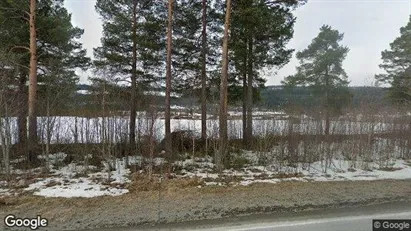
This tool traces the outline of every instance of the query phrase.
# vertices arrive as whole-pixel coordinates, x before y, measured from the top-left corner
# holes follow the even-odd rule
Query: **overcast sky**
[[[323,24],[327,24],[340,31],[345,35],[342,43],[350,48],[350,50],[344,63],[344,67],[351,81],[350,85],[371,85],[374,81],[373,75],[381,72],[378,66],[381,62],[381,51],[389,48],[389,44],[399,35],[399,29],[407,24],[411,11],[411,0],[308,0],[308,3],[295,11],[295,15],[297,18],[294,36],[287,46],[298,51],[307,47],[311,41],[318,33],[320,28]],[[102,26],[98,14],[94,11],[95,0],[66,0],[65,5],[72,14],[72,18],[73,24],[85,30],[82,40],[89,56],[92,56],[92,48],[100,45],[100,38],[102,34]],[[298,63],[294,55],[290,62],[273,76],[267,77],[267,85],[278,85],[284,77],[295,72],[295,67]],[[87,75],[83,73],[82,82],[87,79]]]

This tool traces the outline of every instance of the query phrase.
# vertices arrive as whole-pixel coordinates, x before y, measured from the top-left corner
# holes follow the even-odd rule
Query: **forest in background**
[[[294,35],[295,9],[309,3],[303,0],[228,0],[224,2],[212,1],[167,0],[156,1],[116,0],[97,0],[95,10],[102,18],[103,32],[101,46],[93,48],[94,58],[88,57],[80,41],[84,30],[72,25],[71,16],[65,8],[62,0],[8,0],[0,2],[0,113],[2,168],[10,176],[12,159],[23,158],[27,168],[45,165],[39,156],[63,151],[72,155],[71,160],[82,161],[90,153],[95,164],[126,156],[143,156],[148,160],[136,169],[146,169],[151,177],[155,168],[154,159],[160,156],[172,163],[185,157],[188,152],[203,156],[211,156],[215,165],[214,170],[220,172],[236,164],[236,151],[270,151],[279,148],[283,151],[272,153],[272,159],[289,163],[323,161],[326,166],[330,166],[333,159],[342,155],[351,161],[353,153],[342,153],[343,143],[348,140],[349,147],[361,161],[380,160],[380,156],[370,155],[376,150],[388,149],[396,154],[399,149],[401,158],[409,158],[411,144],[409,107],[410,93],[411,22],[400,28],[400,36],[390,43],[390,48],[381,52],[383,74],[374,75],[376,82],[386,84],[388,88],[362,87],[350,87],[343,63],[350,51],[349,47],[343,45],[344,33],[329,25],[323,25],[307,47],[298,51],[286,46]],[[294,53],[299,62],[294,75],[286,76],[282,82],[282,87],[264,87],[266,80],[262,70],[278,70],[288,63]],[[77,70],[91,70],[90,85],[87,94],[79,94]],[[177,117],[173,104],[185,106],[188,116],[182,125],[176,126],[174,121]],[[261,125],[260,107],[271,116]],[[280,118],[274,115],[277,110],[285,113]],[[63,115],[72,117],[62,120]]]

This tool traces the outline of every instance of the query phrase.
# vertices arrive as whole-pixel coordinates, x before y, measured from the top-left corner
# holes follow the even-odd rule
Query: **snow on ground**
[[[411,179],[411,162],[402,160],[391,159],[380,163],[373,162],[369,163],[361,161],[352,161],[333,159],[326,167],[325,162],[320,161],[309,164],[303,164],[301,163],[294,167],[288,166],[284,166],[280,167],[272,165],[264,166],[250,165],[237,170],[232,169],[224,170],[222,174],[218,174],[213,171],[214,165],[210,162],[211,158],[196,158],[174,163],[184,168],[177,177],[196,177],[201,178],[205,181],[205,185],[225,185],[221,183],[225,179],[229,179],[231,185],[240,185],[245,186],[254,183],[277,183],[287,181],[300,181],[304,182],[321,181],[357,181],[362,180],[407,179]],[[252,163],[257,164],[256,156],[260,154],[245,151],[242,156],[247,158]]]
[[[201,178],[205,186],[247,186],[254,183],[277,183],[289,181],[311,182],[328,181],[352,181],[394,179],[411,179],[411,161],[393,159],[380,162],[351,161],[334,159],[325,167],[325,163],[320,161],[309,164],[298,164],[293,167],[284,165],[280,166],[273,164],[265,166],[258,165],[257,156],[262,154],[244,151],[241,156],[248,159],[251,164],[235,169],[227,169],[220,174],[216,173],[212,157],[189,157],[185,160],[174,162],[172,166],[179,167],[174,176],[178,178]],[[63,152],[47,156],[50,163],[50,174],[34,180],[23,191],[31,192],[35,195],[47,197],[85,197],[108,196],[116,196],[128,193],[127,185],[131,182],[130,169],[126,168],[126,158],[116,159],[103,163],[103,169],[99,170],[94,166],[88,166],[73,163],[57,168],[66,155]],[[0,180],[0,197],[17,193],[11,188],[7,188],[8,183]],[[128,157],[129,164],[139,164],[143,163],[143,157]],[[160,165],[165,163],[164,159],[154,158],[153,165]]]
[[[381,169],[377,163],[369,163],[370,166],[367,166],[368,170],[349,168],[350,164],[348,161],[344,161],[332,160],[332,167],[325,174],[322,170],[321,163],[319,162],[313,163],[310,170],[305,170],[301,172],[309,179],[313,179],[315,181],[324,181],[347,180],[353,181],[360,180],[371,180],[394,179],[411,179],[411,168],[410,163],[403,160],[392,160],[389,167]]]
[[[92,93],[88,90],[77,90],[77,94],[88,95]]]
[[[108,195],[113,196],[121,195],[129,191],[126,189],[117,188],[108,186],[104,186],[100,183],[94,182],[88,178],[84,177],[73,179],[66,178],[62,177],[52,177],[50,178],[46,178],[35,183],[29,185],[25,190],[29,191],[34,190],[34,195],[42,196],[47,197],[92,197]]]
[[[67,155],[64,153],[57,153],[55,154],[51,154],[46,158],[46,156],[40,156],[41,159],[47,159],[49,163],[50,171],[50,176],[36,179],[36,182],[29,184],[27,188],[24,188],[25,191],[32,191],[34,195],[49,197],[92,197],[108,195],[111,196],[116,196],[124,194],[129,191],[123,186],[131,181],[128,178],[130,174],[130,170],[126,168],[124,160],[118,159],[114,161],[116,171],[110,171],[107,165],[102,171],[96,171],[96,166],[88,166],[72,163],[60,168],[55,168],[54,165],[64,160]],[[0,184],[0,196],[5,195],[10,191],[6,188],[1,188]]]
[[[10,189],[4,188],[0,188],[0,196],[3,195],[10,195],[9,190]]]
[[[116,159],[111,160],[109,165],[107,161],[103,162],[103,169],[99,170],[94,166],[85,166],[81,164],[72,163],[59,168],[55,166],[61,166],[61,162],[66,158],[67,154],[63,153],[57,153],[46,156],[40,155],[40,159],[45,159],[48,167],[50,168],[50,172],[49,176],[36,178],[34,182],[29,184],[23,191],[31,192],[35,195],[47,197],[84,197],[109,196],[117,196],[130,192],[126,187],[131,182],[130,178],[131,172],[126,166],[126,158]],[[12,190],[7,187],[7,181],[0,181],[0,197],[10,195]],[[128,157],[128,164],[141,164],[144,158],[137,156]],[[164,163],[164,159],[160,158],[153,158],[153,165],[159,165]],[[32,170],[30,173],[41,172],[41,169]],[[19,170],[14,173],[28,174]]]
[[[176,105],[172,105],[171,104],[170,109],[175,110],[184,110],[188,108],[185,107]]]
[[[49,156],[45,155],[39,155],[38,158],[42,160],[44,160],[50,163],[51,164],[55,164],[59,162],[62,162],[67,156],[67,154],[62,152],[58,153],[52,154],[47,155]]]

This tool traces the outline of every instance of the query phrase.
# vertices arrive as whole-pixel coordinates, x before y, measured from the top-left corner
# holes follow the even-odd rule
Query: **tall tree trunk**
[[[330,133],[330,110],[328,105],[327,104],[325,111],[325,129],[324,131],[325,135],[329,135]],[[328,101],[328,92],[326,92],[326,98]]]
[[[18,97],[19,101],[18,105],[19,105],[18,113],[17,126],[18,126],[19,154],[26,154],[27,152],[27,99],[27,95],[26,86],[27,76],[25,72],[21,71],[19,73],[19,80]]]
[[[207,107],[206,102],[207,104],[206,97],[206,64],[207,42],[207,0],[202,0],[202,55],[202,59],[201,82],[201,136],[203,148],[204,152],[206,152],[207,142]]]
[[[253,69],[253,39],[249,37],[248,44],[248,63],[247,70],[248,74],[247,79],[247,131],[246,131],[248,142],[247,140],[247,144],[248,148],[251,148],[251,146],[253,138],[252,127],[253,129],[252,123],[253,119],[252,115],[253,103],[253,74],[254,76]]]
[[[166,156],[171,156],[172,154],[172,147],[171,126],[170,120],[171,118],[170,104],[171,90],[171,64],[172,42],[172,36],[173,14],[173,6],[174,0],[169,0],[168,3],[168,15],[167,38],[167,48],[166,71],[166,86],[165,109],[165,146]]]
[[[226,155],[228,138],[227,123],[227,98],[228,76],[228,42],[231,14],[231,0],[226,0],[225,26],[224,33],[223,43],[222,58],[222,71],[220,87],[220,104],[219,127],[219,133],[220,145],[219,149],[220,149],[215,158],[215,162],[217,167],[217,170],[221,172],[223,168],[223,163],[222,161],[225,155]]]
[[[38,140],[37,137],[37,130],[36,111],[37,77],[37,45],[36,41],[37,37],[36,32],[36,0],[30,0],[30,19],[29,23],[30,27],[30,64],[29,87],[28,106],[29,128],[29,154],[28,158],[31,163],[36,160],[35,150],[34,149]]]
[[[325,101],[326,99],[325,106],[325,128],[324,132],[326,136],[329,135],[330,131],[330,115],[329,94],[329,90],[331,86],[330,87],[329,80],[328,68],[327,66],[325,77],[326,77],[325,86]]]
[[[325,173],[327,173],[327,170],[330,165],[332,156],[331,153],[331,145],[329,133],[330,133],[330,113],[329,96],[330,98],[329,91],[330,87],[329,81],[328,68],[327,66],[326,72],[326,76],[325,84],[326,82],[325,91],[325,101],[326,99],[325,108],[325,132],[324,130],[325,136],[325,143],[326,147],[325,156],[326,156],[325,163]]]
[[[243,79],[243,98],[242,113],[242,117],[243,135],[243,143],[246,148],[248,140],[247,133],[247,58],[245,55],[244,60]]]
[[[131,86],[131,95],[130,116],[130,120],[129,127],[130,131],[129,136],[130,154],[134,155],[135,154],[136,146],[136,133],[135,135],[136,129],[136,118],[137,90],[137,69],[137,31],[136,33],[137,25],[137,0],[133,0],[133,12],[132,33],[133,39],[132,54],[132,63]]]

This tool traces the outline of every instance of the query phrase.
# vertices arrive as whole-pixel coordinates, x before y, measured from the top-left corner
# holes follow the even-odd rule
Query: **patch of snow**
[[[10,160],[10,163],[14,164],[19,163],[20,163],[26,160],[25,158],[17,158],[19,159]]]
[[[58,175],[66,177],[74,177],[75,175],[84,173],[87,169],[93,169],[96,167],[94,166],[89,166],[87,167],[83,165],[78,165],[74,163],[71,163],[57,170],[53,169],[51,171],[54,175]]]
[[[0,188],[0,197],[8,196],[11,195],[10,190],[8,189]]]
[[[7,181],[0,181],[0,187],[4,187],[7,186]]]
[[[174,165],[179,166],[184,168],[191,167],[196,167],[200,169],[198,170],[204,169],[204,170],[208,169],[212,169],[214,167],[214,163],[213,165],[212,161],[211,157],[199,158],[201,157],[195,157],[192,159],[186,159],[182,161],[177,161],[173,163]]]
[[[253,183],[277,183],[281,181],[278,179],[264,179],[262,180],[258,179],[256,180],[245,180],[240,182],[239,185],[243,186],[247,186]]]
[[[155,166],[159,166],[165,164],[166,162],[167,161],[163,158],[153,158],[153,162]]]
[[[326,169],[324,163],[320,161],[309,164],[305,163],[298,163],[295,167],[287,166],[280,167],[271,165],[265,166],[251,165],[239,170],[227,169],[223,171],[221,177],[235,177],[240,179],[239,185],[248,185],[256,182],[269,183],[275,183],[287,181],[300,181],[304,182],[311,181],[348,181],[371,180],[394,179],[411,179],[411,167],[409,163],[403,160],[398,160],[392,159],[383,163],[376,162],[352,161],[337,159],[333,159]],[[183,167],[180,177],[198,177],[205,180],[206,185],[217,185],[214,181],[220,177],[218,173],[213,173],[213,169],[207,167],[212,167],[211,158],[204,158],[201,167],[197,161],[201,159],[189,159],[182,161],[175,162],[174,164]],[[245,151],[240,154],[252,162],[257,162],[256,157],[258,154],[251,152]],[[388,166],[388,169],[381,169],[380,166]],[[295,177],[296,173],[300,177]],[[284,176],[281,174],[289,174]]]
[[[105,186],[96,183],[87,178],[70,179],[58,178],[54,177],[44,179],[30,185],[24,190],[28,191],[35,190],[34,195],[42,196],[47,197],[63,197],[67,198],[74,197],[92,197],[109,195],[112,196],[116,196],[128,193],[128,189],[122,189]],[[53,183],[56,181],[57,185],[47,187],[47,184]]]
[[[303,170],[302,173],[307,176],[311,179],[315,181],[335,181],[348,180],[352,181],[365,180],[399,179],[411,179],[411,167],[405,164],[405,161],[401,160],[397,160],[393,161],[392,169],[387,170],[383,170],[379,169],[377,163],[369,163],[370,170],[368,171],[360,169],[354,169],[349,172],[349,168],[350,164],[349,161],[342,161],[332,160],[333,164],[339,167],[333,167],[327,170],[327,173],[324,173],[323,168],[320,162],[313,163],[310,170]]]
[[[110,182],[112,183],[123,184],[131,182],[129,178],[128,177],[131,173],[130,169],[126,168],[126,166],[125,159],[116,159],[115,162],[115,170],[109,172],[107,167],[104,171],[106,172],[100,172],[88,174],[88,176],[93,178],[100,179],[108,179],[110,174]]]
[[[172,105],[171,104],[170,109],[175,110],[184,110],[188,108],[176,105]]]
[[[88,90],[77,90],[77,93],[80,94],[87,95],[92,93]]]
[[[128,193],[128,189],[121,188],[123,184],[131,182],[128,178],[130,174],[130,170],[125,167],[125,159],[116,159],[114,166],[115,170],[108,172],[108,169],[98,172],[90,173],[86,174],[88,169],[96,170],[96,166],[85,166],[72,163],[58,169],[51,169],[52,177],[45,178],[41,178],[36,182],[31,184],[23,190],[35,192],[32,194],[47,197],[92,197],[108,195],[112,196],[116,196]],[[108,177],[110,174],[110,181],[108,182]],[[103,184],[104,181],[109,184]],[[81,177],[77,177],[79,173]]]
[[[403,160],[392,159],[373,162],[366,162],[362,160],[350,161],[334,158],[326,169],[324,162],[319,161],[312,163],[299,163],[294,166],[287,166],[286,162],[279,166],[277,162],[273,161],[264,166],[258,164],[258,160],[261,155],[273,155],[273,153],[243,151],[235,156],[248,159],[251,164],[240,169],[226,169],[220,174],[215,173],[214,169],[213,158],[209,156],[203,157],[194,157],[181,161],[174,162],[173,165],[182,167],[181,173],[173,173],[176,178],[190,178],[197,177],[203,179],[205,186],[222,186],[228,184],[220,179],[235,179],[228,185],[241,186],[245,186],[255,183],[269,183],[274,184],[287,181],[298,181],[302,182],[313,181],[348,181],[394,179],[411,179],[411,168],[410,163]],[[140,156],[130,156],[110,160],[110,165],[103,160],[104,169],[98,172],[96,166],[85,166],[72,163],[58,169],[51,165],[51,176],[46,178],[40,178],[29,186],[24,190],[33,191],[34,195],[49,197],[91,197],[108,195],[117,196],[129,192],[124,186],[131,182],[130,177],[131,172],[126,166],[126,162],[133,164],[140,164],[148,161]],[[7,182],[0,180],[0,196],[12,193],[7,188]],[[66,155],[62,153],[48,155],[50,162],[63,160]],[[164,164],[165,158],[153,158],[153,165],[159,165]],[[30,170],[30,172],[40,172],[41,168]],[[87,171],[93,169],[93,174]]]
[[[141,165],[143,161],[143,157],[141,156],[128,156],[127,159],[128,157],[128,161],[130,165]]]
[[[62,152],[60,152],[58,153],[46,155],[38,155],[39,160],[40,159],[43,159],[47,161],[49,161],[50,164],[55,164],[64,161],[64,160],[67,156],[67,154]]]
[[[223,186],[223,184],[219,182],[205,182],[205,185],[208,186]]]

